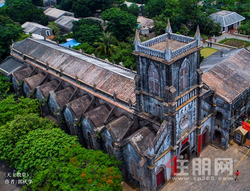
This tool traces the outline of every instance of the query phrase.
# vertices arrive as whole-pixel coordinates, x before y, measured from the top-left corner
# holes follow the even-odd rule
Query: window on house
[[[114,156],[113,151],[110,145],[108,145],[107,150],[107,151],[109,155],[109,156],[113,156],[113,154]]]
[[[245,104],[245,100],[243,100],[242,105],[243,108]]]
[[[235,112],[235,110],[232,110],[231,113],[231,117],[233,117]]]
[[[132,159],[131,161],[131,173],[134,178],[138,179],[138,177],[137,168],[135,163]]]
[[[223,117],[223,114],[221,112],[217,112],[216,116],[216,120],[222,121]]]
[[[50,31],[48,29],[46,32],[46,36],[50,36]]]
[[[189,78],[188,65],[188,61],[184,61],[184,62],[181,67],[180,70],[180,91],[183,92],[188,88],[189,82]]]
[[[88,140],[90,149],[94,149],[94,147],[92,137],[90,133],[88,131]]]
[[[158,72],[156,68],[152,63],[151,66],[150,65],[148,73],[149,79],[149,92],[157,95],[159,94],[159,76]]]

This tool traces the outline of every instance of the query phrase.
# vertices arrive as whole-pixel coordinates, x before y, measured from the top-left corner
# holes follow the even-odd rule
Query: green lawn
[[[248,41],[238,39],[232,38],[226,38],[220,41],[219,42],[219,43],[227,45],[232,46],[239,48],[246,47],[250,46],[250,42]]]
[[[202,56],[205,58],[209,56],[219,50],[212,48],[206,47],[202,49],[200,53],[201,53],[201,57]]]

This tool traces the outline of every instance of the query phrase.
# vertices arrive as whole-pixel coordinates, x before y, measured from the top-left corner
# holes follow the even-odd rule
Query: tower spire
[[[197,25],[197,27],[194,39],[198,41],[198,46],[200,46],[201,37],[200,32],[199,25]]]
[[[168,17],[168,21],[166,29],[166,33],[172,33],[172,31],[169,18]]]

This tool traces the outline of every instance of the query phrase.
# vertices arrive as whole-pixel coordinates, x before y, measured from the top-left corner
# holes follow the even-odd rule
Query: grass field
[[[239,39],[231,38],[227,38],[225,39],[224,39],[220,41],[219,42],[219,43],[227,45],[232,46],[239,48],[246,47],[250,46],[250,42],[248,41],[241,40]]]
[[[201,53],[201,57],[202,56],[205,58],[209,56],[219,50],[212,48],[206,47],[202,49],[200,53]]]

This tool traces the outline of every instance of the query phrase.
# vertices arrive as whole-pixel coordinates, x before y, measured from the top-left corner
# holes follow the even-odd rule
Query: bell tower
[[[202,48],[201,44],[199,27],[197,26],[196,34],[194,38],[172,33],[171,27],[169,19],[166,29],[166,33],[144,42],[140,41],[138,30],[136,31],[134,44],[135,48],[134,54],[136,57],[137,66],[136,89],[136,94],[137,108],[138,112],[146,113],[162,120],[173,121],[172,125],[176,127],[176,136],[179,138],[184,135],[183,130],[191,126],[195,126],[198,120],[197,99],[199,92],[199,86],[201,82],[198,70],[199,69],[200,51]]]

